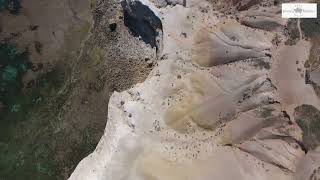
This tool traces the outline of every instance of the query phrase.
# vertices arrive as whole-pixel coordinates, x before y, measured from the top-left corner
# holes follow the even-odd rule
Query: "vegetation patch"
[[[311,105],[303,105],[296,108],[295,109],[295,114],[294,112],[296,122],[301,128],[303,132],[303,142],[305,146],[308,150],[313,149],[320,145],[320,111],[313,106]]]
[[[1,90],[0,99],[0,179],[11,180],[21,179],[28,180],[50,180],[67,179],[70,174],[81,159],[90,153],[97,144],[91,135],[95,132],[89,128],[85,131],[84,135],[79,134],[80,140],[76,140],[72,138],[75,132],[63,126],[62,116],[64,112],[66,101],[69,97],[72,90],[72,85],[69,78],[70,71],[65,64],[56,66],[50,71],[40,76],[26,85],[22,84],[22,79],[28,69],[32,69],[35,65],[29,61],[27,52],[18,53],[13,44],[0,44],[0,54],[1,58],[0,67]]]
[[[43,45],[38,41],[34,41],[34,47],[37,53],[40,54],[41,54]]]
[[[96,47],[93,47],[89,54],[90,60],[90,66],[93,67],[99,64],[103,59],[103,55],[104,55],[102,50],[98,47],[94,46]]]
[[[310,18],[301,19],[301,29],[305,37],[311,41],[312,45],[310,51],[308,60],[307,60],[304,65],[307,69],[309,73],[320,67],[320,19],[319,17],[317,18]],[[319,98],[320,96],[320,85],[313,82],[309,82],[313,87]],[[320,0],[317,0],[318,5],[317,10],[319,15],[320,13],[320,5],[319,7]]]
[[[286,30],[288,38],[286,42],[285,41],[285,45],[291,45],[289,46],[295,45],[298,41],[300,37],[299,29],[298,28],[297,23],[297,19],[289,19],[287,24],[287,28]]]
[[[315,83],[311,81],[311,84],[314,89],[315,92],[318,97],[320,97],[320,86]]]
[[[268,107],[264,107],[266,108],[262,108],[262,110],[260,112],[260,117],[267,118],[274,116],[272,114],[272,113],[274,110],[275,109]]]
[[[320,64],[320,33],[319,36],[311,39],[312,45],[309,56],[308,60],[306,61],[304,66],[310,70],[310,71],[314,70],[318,68]]]
[[[0,11],[7,10],[12,14],[16,14],[15,15],[19,14],[19,12],[21,7],[20,0],[0,0]]]
[[[265,61],[266,60],[260,59],[255,59],[254,61],[253,59],[254,66],[259,68],[262,69],[270,69],[271,67],[270,63]]]
[[[302,18],[301,21],[300,26],[301,24],[301,29],[305,37],[310,38],[318,38],[320,35],[320,20],[319,16],[317,17],[319,18]],[[317,10],[317,14],[319,15],[320,11],[320,4],[319,6],[320,1],[319,0],[317,1],[318,5]]]
[[[24,114],[22,107],[29,106],[28,101],[33,97],[27,97],[23,98],[20,96],[18,96],[22,94],[21,90],[23,89],[22,78],[26,71],[31,68],[31,64],[28,59],[28,52],[18,53],[14,45],[10,44],[2,43],[0,45],[0,60],[1,58],[0,65],[0,102],[1,106],[0,111],[0,116],[2,117],[11,112],[15,112],[21,109]],[[16,102],[19,101],[19,103]]]

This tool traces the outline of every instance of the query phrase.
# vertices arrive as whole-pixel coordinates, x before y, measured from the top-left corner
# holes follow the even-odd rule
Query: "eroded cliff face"
[[[80,162],[69,180],[102,180],[106,179],[119,180],[183,180],[232,179],[247,180],[269,180],[314,179],[318,172],[318,151],[315,145],[308,149],[304,141],[306,130],[300,127],[305,109],[299,107],[308,104],[316,109],[320,109],[320,101],[312,85],[306,84],[305,77],[306,69],[304,65],[309,58],[309,53],[312,46],[302,33],[297,21],[295,26],[300,33],[296,43],[286,44],[289,37],[286,20],[280,18],[281,3],[270,1],[207,1],[201,0],[177,1],[151,1],[147,0],[122,2],[125,18],[136,9],[144,9],[143,16],[130,14],[130,23],[125,24],[134,36],[141,36],[141,43],[147,43],[149,48],[156,49],[157,64],[153,69],[146,80],[123,92],[114,92],[109,101],[107,125],[104,134],[94,152]],[[146,29],[135,27],[134,21],[141,25],[147,25]],[[306,124],[317,122],[310,120]],[[299,118],[299,124],[295,121]]]

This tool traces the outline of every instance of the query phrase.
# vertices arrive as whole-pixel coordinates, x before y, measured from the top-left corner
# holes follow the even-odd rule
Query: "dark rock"
[[[31,31],[34,31],[38,29],[40,27],[37,25],[30,25],[29,28]]]
[[[181,33],[181,37],[187,38],[187,34],[183,32]]]
[[[21,35],[21,33],[11,33],[9,34],[13,37],[17,37]]]
[[[312,83],[310,79],[310,72],[307,68],[305,75],[305,84],[312,84]]]
[[[145,5],[138,1],[133,1],[129,2],[125,1],[122,1],[121,4],[123,9],[124,17],[124,23],[126,27],[128,27],[131,32],[133,36],[140,37],[146,43],[151,45],[151,47],[155,47],[159,49],[162,38],[162,23],[160,19],[155,15],[153,11],[150,10],[148,6]]]
[[[266,56],[271,58],[273,56],[269,53],[265,53]]]
[[[112,31],[110,32],[114,32],[116,30],[117,26],[117,24],[115,23],[111,23],[110,25],[109,23],[109,29]]]

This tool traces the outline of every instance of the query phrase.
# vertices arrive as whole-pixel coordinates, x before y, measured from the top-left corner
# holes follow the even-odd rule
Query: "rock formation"
[[[300,36],[296,44],[289,46],[283,42],[288,38],[285,29],[287,20],[279,18],[280,4],[267,1],[212,1],[190,0],[185,2],[152,0],[127,0],[122,2],[125,16],[134,17],[126,24],[131,34],[139,38],[151,48],[157,48],[157,64],[151,72],[146,80],[123,92],[114,92],[109,101],[107,126],[104,134],[94,152],[80,162],[69,179],[74,180],[199,180],[217,179],[230,180],[292,180],[316,179],[319,168],[317,150],[312,143],[312,149],[307,148],[303,139],[304,130],[301,126],[303,108],[296,108],[308,104],[320,110],[320,101],[311,85],[305,83],[305,68],[303,64],[308,59],[311,43]],[[143,7],[143,11],[135,12],[131,4]],[[316,123],[308,119],[307,124]],[[127,6],[131,6],[130,14]]]

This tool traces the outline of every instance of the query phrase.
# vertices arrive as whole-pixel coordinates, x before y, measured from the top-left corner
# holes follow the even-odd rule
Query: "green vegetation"
[[[255,59],[254,61],[253,59],[254,66],[257,67],[261,69],[270,69],[271,67],[270,63],[265,61],[262,59]]]
[[[78,163],[83,158],[93,151],[103,132],[103,124],[97,132],[97,125],[92,123],[87,123],[82,119],[82,125],[79,119],[71,117],[77,113],[87,113],[80,110],[82,101],[76,101],[80,98],[85,100],[87,97],[86,91],[79,93],[85,87],[85,83],[79,85],[79,81],[74,82],[81,73],[77,75],[71,67],[78,68],[76,61],[81,53],[79,50],[88,36],[91,26],[90,22],[81,22],[74,25],[65,35],[65,43],[58,53],[60,61],[41,59],[44,64],[37,64],[33,64],[27,51],[19,53],[14,44],[0,43],[0,180],[56,180],[67,179]],[[0,0],[0,11],[13,14],[18,14],[20,9],[20,0]],[[99,49],[94,49],[88,58],[92,58],[92,66],[100,63],[102,55]],[[44,52],[46,47],[37,41],[33,41],[33,47],[39,55]],[[30,26],[30,30],[36,30],[39,26]],[[27,83],[26,81],[29,77],[37,77]],[[86,70],[90,67],[85,66],[82,70]],[[91,72],[96,70],[91,67]],[[45,64],[47,62],[51,62],[53,64]]]
[[[99,62],[100,64],[103,58],[103,53],[101,49],[97,47],[93,47],[89,54],[90,60],[90,67],[93,67],[99,64]]]
[[[34,45],[35,49],[37,52],[37,53],[41,54],[42,50],[42,44],[38,41],[34,41]]]
[[[273,108],[265,107],[266,108],[262,108],[262,110],[260,112],[260,117],[267,118],[272,117],[272,112],[275,110]]]
[[[320,64],[320,35],[319,33],[319,37],[316,37],[311,39],[312,45],[309,56],[308,60],[305,62],[304,66],[310,70],[312,71],[313,70],[318,68]]]
[[[92,128],[88,127],[84,133],[64,126],[65,122],[61,119],[65,110],[65,105],[73,88],[69,78],[70,70],[67,65],[63,64],[40,76],[26,85],[22,83],[22,79],[28,69],[32,69],[35,65],[30,63],[27,52],[20,53],[16,50],[14,45],[6,44],[0,44],[0,80],[1,84],[0,103],[0,179],[11,180],[46,180],[67,179],[70,174],[81,159],[90,153],[96,146],[96,139],[92,136],[96,133]]]
[[[5,9],[9,11],[12,14],[18,14],[21,7],[20,2],[20,0],[0,0],[0,11],[5,10]]]
[[[51,160],[53,151],[49,144],[50,142],[43,139],[46,138],[46,132],[50,126],[48,126],[50,122],[45,121],[46,118],[42,115],[50,116],[49,111],[45,111],[44,107],[46,107],[45,103],[49,102],[54,93],[50,93],[56,91],[63,82],[59,77],[57,72],[53,71],[42,76],[30,84],[30,88],[23,87],[22,78],[26,71],[33,66],[29,61],[27,52],[18,53],[14,45],[1,43],[0,46],[0,56],[1,60],[0,69],[1,86],[0,101],[1,106],[0,113],[0,178],[9,179],[52,179],[57,172],[57,166],[55,162]]]
[[[27,99],[33,97],[23,98],[16,95],[21,94],[21,90],[23,86],[22,83],[22,76],[30,66],[30,62],[28,60],[28,56],[27,52],[21,53],[17,53],[15,46],[8,44],[0,44],[0,60],[1,58],[0,67],[0,103],[2,104],[2,108],[0,110],[0,116],[2,117],[7,115],[10,109],[13,110],[19,107],[24,105],[29,106],[25,103],[27,103]],[[20,103],[22,104],[17,104],[16,101],[21,98]],[[22,113],[24,113],[23,111],[22,109]]]
[[[310,18],[301,19],[301,29],[305,37],[311,39],[312,45],[309,58],[305,65],[308,68],[314,69],[318,67],[320,63],[320,19],[319,17],[317,18]],[[318,3],[317,13],[320,14],[320,6]],[[316,2],[320,3],[320,1],[318,1]]]
[[[311,69],[309,70],[313,70],[320,66],[320,19],[319,17],[317,18],[310,18],[301,19],[301,29],[305,37],[311,40],[312,44],[312,49],[311,47],[309,58],[307,62],[306,60],[305,67]],[[320,8],[318,3],[318,7],[317,9],[319,15],[320,13]],[[318,1],[316,2],[320,3],[320,1]]]
[[[311,81],[311,84],[314,89],[315,92],[318,97],[320,97],[320,86],[315,83]]]
[[[313,106],[311,105],[303,105],[296,108],[295,109],[295,117],[296,121],[301,128],[303,132],[303,142],[307,149],[313,149],[320,145],[320,111]]]
[[[320,65],[320,17],[313,19],[301,19],[301,29],[305,37],[311,41],[312,45],[309,56],[308,60],[305,62],[304,66],[310,71],[317,69]],[[313,87],[319,98],[320,96],[320,85],[313,82],[310,83]],[[317,9],[319,15],[320,12],[320,8],[319,3],[320,5],[320,0],[317,0],[318,5]]]
[[[317,18],[305,18],[301,19],[301,29],[305,37],[310,38],[319,38],[320,34],[320,19],[319,17]],[[320,1],[318,1],[317,13],[319,14],[320,12],[320,4],[319,6]]]
[[[301,19],[301,29],[305,37],[311,39],[312,45],[309,58],[305,65],[306,68],[310,68],[312,70],[318,67],[320,63],[320,19],[319,17],[317,18],[310,18]],[[317,11],[318,15],[320,13],[320,9],[319,4],[318,5]],[[318,3],[320,3],[320,0],[316,1]]]
[[[300,37],[299,30],[297,26],[297,19],[289,19],[287,25],[287,32],[289,37],[285,43],[287,45],[295,45],[298,41]]]

